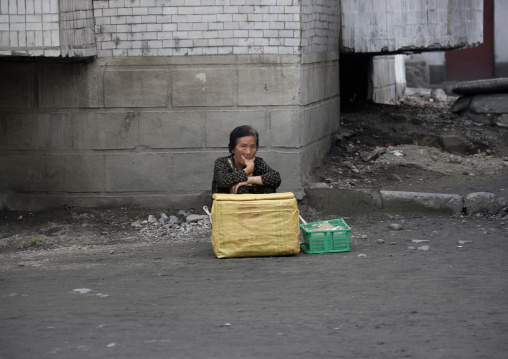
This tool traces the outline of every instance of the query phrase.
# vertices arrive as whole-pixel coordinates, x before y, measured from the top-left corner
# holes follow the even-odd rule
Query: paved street
[[[505,358],[508,350],[508,265],[508,227],[506,223],[479,218],[423,217],[389,218],[381,214],[376,217],[348,219],[352,229],[351,252],[319,255],[232,259],[215,259],[207,237],[176,243],[118,245],[0,254],[0,358],[364,358]],[[402,231],[392,231],[386,227],[391,223],[401,223]]]

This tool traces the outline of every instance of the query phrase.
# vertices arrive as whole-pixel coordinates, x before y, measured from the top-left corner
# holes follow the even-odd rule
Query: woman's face
[[[247,159],[253,159],[257,151],[256,139],[255,136],[245,136],[238,139],[235,147],[232,151],[233,156],[235,163],[235,165],[240,166],[243,168],[245,167],[245,163],[241,156],[243,156]]]

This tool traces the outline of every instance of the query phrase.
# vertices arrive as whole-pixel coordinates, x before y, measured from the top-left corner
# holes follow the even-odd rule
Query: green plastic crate
[[[335,219],[327,221],[307,223],[306,225],[300,223],[300,227],[304,238],[304,242],[300,244],[301,248],[304,252],[309,254],[318,253],[322,253],[343,252],[350,251],[349,240],[351,228],[346,223],[343,219]],[[334,227],[339,226],[343,226],[345,230],[334,230],[312,231],[312,229],[324,222],[327,222]]]

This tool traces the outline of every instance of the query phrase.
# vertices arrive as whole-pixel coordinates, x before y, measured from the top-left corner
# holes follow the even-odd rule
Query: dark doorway
[[[369,87],[369,78],[371,62],[373,55],[369,54],[347,54],[341,53],[339,62],[340,82],[341,110],[347,110],[354,105],[367,100]]]

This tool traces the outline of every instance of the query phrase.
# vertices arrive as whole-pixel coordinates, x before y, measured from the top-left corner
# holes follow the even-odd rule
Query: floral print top
[[[230,193],[230,188],[240,182],[247,181],[247,174],[242,170],[238,170],[234,164],[233,155],[221,157],[215,161],[213,182],[212,183],[212,193]],[[280,174],[276,171],[269,167],[263,159],[259,157],[255,157],[254,164],[254,171],[251,176],[261,176],[264,185],[255,185],[241,186],[236,193],[252,193],[256,194],[267,193],[275,193],[281,182]]]

